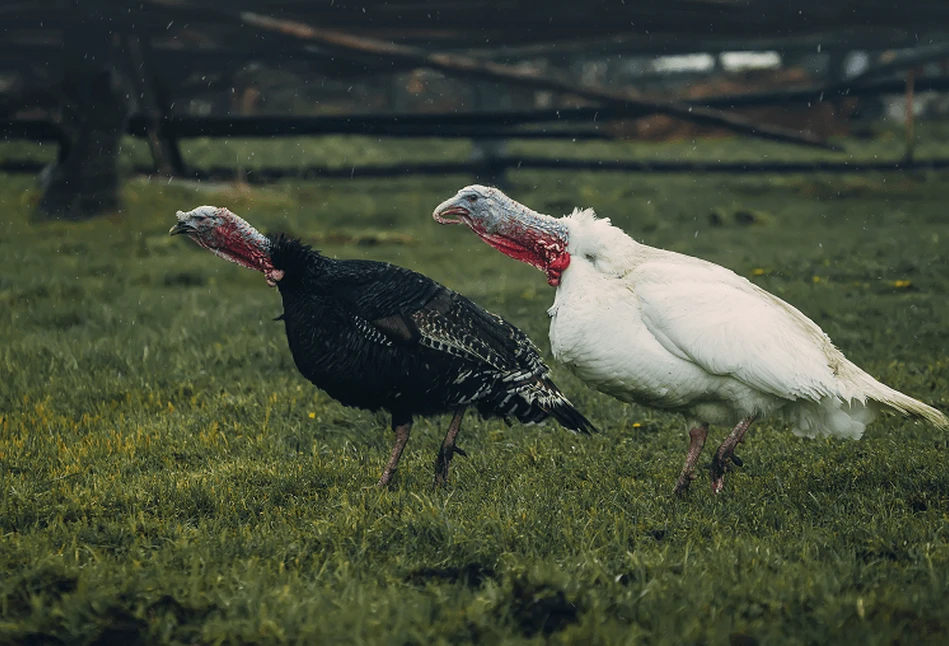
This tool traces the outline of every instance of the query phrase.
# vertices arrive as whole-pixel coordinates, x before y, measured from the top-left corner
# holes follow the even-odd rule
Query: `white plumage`
[[[597,219],[592,210],[578,210],[559,220],[530,211],[496,190],[478,186],[462,189],[457,196],[469,196],[467,215],[448,209],[490,243],[509,255],[526,259],[491,241],[501,236],[530,248],[522,229],[536,227],[565,239],[569,265],[549,279],[559,287],[549,311],[551,348],[555,357],[591,386],[619,399],[683,413],[695,422],[687,461],[676,490],[687,487],[710,424],[738,425],[713,458],[713,489],[721,490],[725,465],[749,425],[756,419],[772,415],[787,422],[797,434],[809,437],[824,435],[857,439],[882,407],[920,418],[949,431],[949,419],[940,411],[882,384],[847,359],[818,326],[797,309],[730,270],[704,260],[640,244],[605,219]],[[519,223],[501,215],[502,210],[517,214]],[[480,198],[470,203],[472,189]],[[536,258],[530,264],[544,268]]]
[[[763,416],[779,413],[801,435],[812,437],[821,434],[858,439],[881,403],[903,413],[916,414],[942,427],[949,426],[944,414],[882,384],[845,358],[821,329],[797,309],[726,268],[696,258],[639,244],[605,219],[596,219],[591,210],[578,211],[563,219],[570,233],[567,249],[572,256],[550,311],[550,334],[554,356],[576,371],[579,377],[618,398],[681,411],[699,422],[734,424],[751,415]]]

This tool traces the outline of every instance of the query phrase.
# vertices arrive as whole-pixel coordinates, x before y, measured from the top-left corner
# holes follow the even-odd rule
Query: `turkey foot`
[[[702,424],[691,429],[689,433],[690,441],[685,464],[676,483],[674,490],[674,494],[682,494],[687,490],[691,482],[695,478],[694,469],[698,459],[704,446],[708,431],[708,424]]]
[[[412,422],[397,424],[394,418],[392,423],[396,438],[389,460],[376,486],[381,488],[388,485],[396,470],[403,451],[408,440]]]
[[[745,434],[756,418],[756,415],[751,415],[738,423],[729,435],[718,448],[712,461],[711,470],[711,482],[713,492],[717,494],[722,491],[724,484],[724,476],[730,459],[736,466],[740,466],[744,463],[734,455],[734,450],[737,445],[742,442]]]
[[[455,453],[467,458],[467,453],[463,450],[455,445],[455,441],[460,429],[461,423],[465,410],[461,409],[456,411],[451,421],[442,445],[437,456],[435,466],[435,474],[434,487],[447,485],[450,463]]]

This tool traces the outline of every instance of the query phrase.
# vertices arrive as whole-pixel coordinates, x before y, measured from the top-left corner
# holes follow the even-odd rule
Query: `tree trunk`
[[[114,39],[106,26],[85,20],[80,14],[64,38],[65,67],[61,91],[59,120],[64,136],[58,160],[40,174],[43,192],[35,215],[39,220],[66,219],[77,220],[113,211],[119,208],[117,158],[121,138],[125,133],[128,114],[127,100],[114,64],[116,60]]]
[[[186,175],[186,171],[177,140],[166,131],[165,122],[170,115],[170,103],[165,92],[158,86],[158,79],[153,66],[154,59],[148,39],[131,36],[125,39],[125,49],[131,82],[137,93],[138,112],[146,119],[146,138],[158,173],[169,177]]]

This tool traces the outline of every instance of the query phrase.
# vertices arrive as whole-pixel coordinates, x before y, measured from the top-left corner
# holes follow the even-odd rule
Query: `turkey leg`
[[[442,486],[447,484],[450,464],[454,454],[457,453],[467,458],[467,453],[455,445],[455,441],[460,429],[462,419],[465,412],[464,408],[456,411],[449,425],[448,430],[436,459],[435,468],[435,477],[434,486]]]
[[[686,459],[684,466],[676,483],[674,490],[674,494],[681,494],[688,488],[692,480],[695,478],[694,471],[695,466],[703,448],[708,432],[708,424],[702,424],[691,429],[689,433],[690,441]]]
[[[745,434],[757,416],[751,415],[738,423],[729,435],[718,448],[712,461],[711,472],[712,489],[716,494],[722,491],[724,484],[724,476],[729,459],[740,467],[741,462],[734,454],[735,447],[742,442]]]
[[[411,418],[407,423],[398,424],[393,417],[392,424],[396,437],[389,460],[376,487],[384,487],[388,485],[392,477],[395,472],[403,451],[408,440],[412,424]]]

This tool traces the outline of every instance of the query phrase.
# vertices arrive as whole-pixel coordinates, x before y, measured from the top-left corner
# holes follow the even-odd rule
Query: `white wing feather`
[[[652,260],[639,266],[625,277],[640,302],[643,323],[667,350],[679,357],[693,362],[711,374],[731,377],[765,393],[791,400],[804,399],[816,401],[829,396],[840,396],[835,373],[842,356],[819,327],[794,308],[727,269],[705,262],[681,264],[678,257],[674,261]]]
[[[551,347],[555,354],[583,378],[605,392],[621,398],[690,413],[703,421],[748,416],[753,410],[763,414],[778,413],[804,435],[826,434],[858,438],[881,405],[907,415],[924,418],[935,426],[949,430],[949,420],[942,412],[883,384],[846,359],[820,327],[795,308],[728,269],[700,259],[640,244],[587,209],[561,219],[570,231],[569,253],[575,260],[563,276],[551,314]],[[616,305],[627,293],[634,297],[623,308]],[[604,288],[604,284],[620,287],[616,290]],[[588,334],[599,327],[601,334]]]

